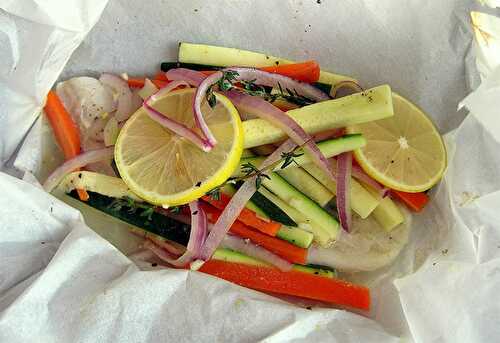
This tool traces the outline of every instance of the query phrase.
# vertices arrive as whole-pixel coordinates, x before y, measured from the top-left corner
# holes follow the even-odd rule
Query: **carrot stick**
[[[170,81],[167,81],[159,80],[155,79],[150,80],[154,83],[157,88],[162,88],[166,86],[169,82]]]
[[[48,92],[46,104],[44,110],[54,133],[57,142],[63,153],[66,160],[70,159],[78,155],[81,151],[79,130],[57,95],[53,90]],[[78,189],[77,191],[80,199],[83,201],[88,201],[89,196],[85,189]]]
[[[244,238],[250,239],[254,243],[270,251],[292,263],[301,264],[306,264],[307,254],[307,250],[296,246],[290,243],[275,237],[272,237],[257,231],[253,230],[238,220],[230,227],[230,232]],[[202,203],[201,206],[206,213],[209,222],[215,223],[219,217],[222,211],[206,203]]]
[[[55,92],[49,91],[46,104],[44,109],[55,136],[57,142],[63,151],[66,160],[76,156],[80,153],[80,140],[79,131],[68,112],[67,112],[59,98]]]
[[[130,78],[130,76],[127,80],[128,86],[131,88],[141,88],[143,87],[145,83],[145,79],[143,78]]]
[[[161,72],[156,73],[154,77],[154,79],[164,81],[169,81],[167,77],[165,72],[159,71]]]
[[[256,266],[227,262],[219,260],[209,260],[203,264],[199,271],[221,278],[239,285],[261,291],[296,296],[359,309],[364,310],[370,310],[370,292],[368,288],[337,279],[332,279],[296,271],[283,272],[275,268]]]
[[[410,209],[415,212],[420,212],[425,206],[428,203],[429,199],[428,195],[425,193],[410,193],[393,190],[389,192],[406,205]]]
[[[258,230],[271,236],[275,236],[281,227],[280,223],[258,217],[256,213],[246,208],[244,208],[238,216],[238,220],[249,226]],[[203,196],[202,199],[218,209],[222,210],[226,207],[229,202],[231,198],[225,194],[221,193],[220,195],[220,199],[216,200],[209,196]]]
[[[134,88],[141,88],[144,86],[145,80],[144,78],[130,78],[127,80],[129,87]],[[168,84],[168,80],[163,80],[153,79],[151,80],[155,85],[156,87],[161,88]]]
[[[306,62],[290,64],[278,65],[280,66],[262,67],[258,69],[286,76],[301,81],[309,83],[318,82],[320,73],[320,68],[318,63],[314,61],[306,61]]]

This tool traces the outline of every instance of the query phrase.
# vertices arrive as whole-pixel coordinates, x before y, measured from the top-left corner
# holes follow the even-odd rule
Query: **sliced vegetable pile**
[[[99,80],[88,77],[75,78],[61,83],[48,95],[45,112],[67,161],[53,172],[43,185],[50,192],[57,187],[96,208],[134,225],[145,233],[145,246],[166,264],[178,268],[192,268],[256,290],[301,297],[367,311],[371,305],[368,288],[339,280],[333,268],[349,271],[373,270],[391,262],[406,243],[409,225],[395,199],[414,211],[421,211],[429,199],[425,192],[439,181],[446,167],[446,153],[441,137],[429,119],[416,107],[384,85],[364,91],[354,79],[322,71],[314,60],[298,63],[248,51],[195,44],[180,43],[179,62],[163,62],[160,71],[152,79],[102,74]]]

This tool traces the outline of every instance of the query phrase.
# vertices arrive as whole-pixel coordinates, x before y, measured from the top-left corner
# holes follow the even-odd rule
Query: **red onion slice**
[[[155,238],[154,236],[146,237],[158,246],[164,249],[169,253],[172,255],[177,256],[182,255],[185,251],[184,247],[182,250],[178,247],[174,245],[167,241],[163,240],[159,238]]]
[[[171,253],[169,250],[164,247],[157,244],[148,238],[144,243],[143,247],[149,250],[160,259],[165,262],[171,265],[178,267],[182,267],[189,261],[185,258],[186,262],[181,264],[176,262],[182,257],[187,257],[191,254],[187,251],[180,257],[176,257],[176,255]]]
[[[373,179],[362,170],[359,166],[353,164],[352,169],[352,176],[358,180],[359,181],[369,186],[375,190],[381,197],[385,197],[389,194],[389,189],[383,186]]]
[[[133,112],[132,103],[132,93],[126,81],[122,78],[113,74],[103,73],[99,79],[104,85],[107,85],[113,89],[114,93],[118,93],[118,103],[117,110],[115,116],[119,122],[127,120]]]
[[[65,176],[73,171],[83,167],[88,164],[106,160],[112,158],[114,153],[114,147],[111,147],[102,149],[89,151],[81,154],[73,158],[68,160],[56,169],[47,179],[43,185],[43,187],[47,192],[51,192],[62,180]]]
[[[170,130],[176,134],[187,139],[200,148],[204,151],[207,152],[211,150],[212,146],[198,135],[197,133],[183,124],[171,119],[155,109],[150,105],[150,101],[154,98],[156,94],[153,94],[151,97],[145,100],[143,106],[147,113],[150,118],[164,127]],[[167,85],[165,89],[161,89],[158,93],[165,94],[178,86],[174,86],[168,87],[175,82],[170,83],[172,84]],[[184,82],[177,81],[179,86],[185,84]]]
[[[175,81],[184,81],[190,84],[191,86],[198,87],[206,77],[206,75],[200,72],[184,68],[177,68],[167,71],[166,74],[168,80]]]
[[[240,252],[249,256],[263,261],[273,265],[283,271],[290,271],[292,268],[292,264],[264,248],[254,244],[248,240],[242,239],[231,235],[227,235],[224,239],[221,244],[222,247],[226,248]]]
[[[151,101],[155,101],[162,96],[167,94],[177,88],[182,86],[189,87],[191,86],[188,82],[181,80],[177,80],[179,81],[173,81],[163,87],[155,93],[151,95],[150,99]]]
[[[149,241],[145,241],[145,247],[151,250],[161,259],[171,265],[178,267],[183,267],[195,259],[199,256],[207,234],[207,218],[205,213],[199,205],[199,201],[194,201],[188,204],[191,212],[191,230],[189,239],[186,250],[180,257],[175,258],[165,250]]]
[[[350,185],[352,165],[352,152],[345,152],[337,156],[337,177],[336,179],[337,185],[336,189],[337,193],[336,195],[337,209],[341,226],[346,232],[350,232],[351,223],[352,219],[351,213],[350,198]]]
[[[200,129],[206,138],[209,144],[213,147],[217,143],[215,138],[208,127],[203,117],[201,110],[201,106],[202,102],[205,98],[208,89],[220,79],[221,79],[223,75],[222,72],[217,72],[207,77],[198,87],[193,101],[193,112],[195,117],[195,121],[197,125]]]
[[[288,89],[312,100],[319,101],[323,101],[331,99],[328,95],[312,85],[298,81],[286,76],[253,68],[233,67],[223,69],[223,71],[232,71],[237,73],[235,81],[254,81],[254,84],[272,87],[279,87],[284,90]],[[204,82],[208,82],[206,78]]]
[[[256,190],[256,176],[247,179],[234,195],[221,214],[213,227],[205,242],[200,258],[205,261],[209,259],[220,244],[244,207]],[[280,159],[282,153],[292,149],[297,146],[292,140],[287,140],[268,157],[262,162],[261,169],[266,167]]]
[[[301,126],[296,123],[293,119],[284,112],[261,98],[247,95],[237,91],[227,91],[222,94],[228,97],[239,110],[255,115],[270,122],[282,130],[298,145],[305,145],[304,149],[310,156],[312,161],[319,167],[333,180],[335,180],[335,175],[331,165],[326,157],[321,152],[310,135],[307,134]]]

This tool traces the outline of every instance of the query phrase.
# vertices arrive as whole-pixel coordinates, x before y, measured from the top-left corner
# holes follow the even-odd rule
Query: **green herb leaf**
[[[206,193],[206,195],[210,196],[213,200],[220,200],[220,187],[217,187]]]
[[[297,162],[293,159],[296,157],[302,156],[304,154],[302,153],[295,153],[293,150],[289,152],[283,152],[281,156],[284,162],[283,163],[281,167],[281,169],[284,169],[292,163],[296,163]]]

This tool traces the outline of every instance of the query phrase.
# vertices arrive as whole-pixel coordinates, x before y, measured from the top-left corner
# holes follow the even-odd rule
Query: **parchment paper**
[[[85,37],[106,3],[72,0],[63,10],[56,1],[0,1],[1,76],[0,91],[0,159],[7,162],[41,108],[44,95],[58,77],[94,74],[105,71],[135,75],[154,74],[162,60],[175,60],[178,40],[251,49],[298,60],[315,58],[325,69],[358,78],[366,87],[388,82],[394,90],[421,106],[446,134],[450,165],[444,181],[432,191],[432,202],[423,214],[416,215],[410,243],[392,266],[376,272],[351,275],[351,279],[371,286],[374,303],[372,313],[359,315],[340,310],[320,308],[307,309],[194,272],[176,271],[132,263],[124,254],[131,253],[138,244],[131,238],[124,239],[124,230],[89,210],[82,210],[86,225],[77,211],[37,188],[35,177],[59,163],[57,149],[47,137],[50,132],[42,120],[37,121],[24,142],[14,163],[18,170],[28,171],[23,181],[0,173],[0,341],[16,342],[35,341],[288,341],[387,342],[393,341],[440,342],[474,342],[493,341],[500,336],[498,321],[500,310],[494,291],[500,287],[500,233],[498,209],[500,182],[497,177],[500,168],[499,141],[491,127],[500,125],[490,110],[499,108],[499,72],[488,70],[480,75],[488,80],[463,103],[472,113],[461,123],[467,111],[456,112],[459,103],[479,82],[474,55],[468,48],[483,49],[480,44],[471,46],[472,32],[468,12],[477,6],[468,1],[346,1],[153,1],[142,3],[131,1],[110,1],[94,29]],[[58,74],[77,45],[78,47],[62,73]]]

